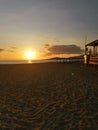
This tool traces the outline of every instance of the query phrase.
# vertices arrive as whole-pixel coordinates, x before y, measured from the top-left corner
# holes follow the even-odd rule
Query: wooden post
[[[85,56],[86,54],[86,44],[85,46]]]
[[[97,47],[96,45],[95,51],[95,55],[97,55]]]
[[[95,46],[93,46],[93,54],[95,57]]]

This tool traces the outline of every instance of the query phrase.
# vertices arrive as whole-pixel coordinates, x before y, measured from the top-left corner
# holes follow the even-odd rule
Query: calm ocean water
[[[56,62],[67,62],[65,63],[74,62],[83,62],[83,59],[72,59],[58,60],[55,59],[51,60],[0,60],[0,64],[26,64],[39,63],[43,63]]]
[[[56,62],[56,60],[0,60],[0,64],[25,64],[38,63],[45,63],[52,62]]]

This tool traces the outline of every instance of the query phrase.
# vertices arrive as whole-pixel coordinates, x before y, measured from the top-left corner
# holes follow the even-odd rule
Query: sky
[[[85,37],[87,37],[87,43],[97,39],[98,37],[98,0],[0,0],[0,60],[17,59],[24,59],[24,52],[28,50],[32,50],[36,52],[36,59],[40,59],[49,57],[60,56],[64,56],[66,57],[70,55],[72,56],[83,53],[83,51],[85,43]]]

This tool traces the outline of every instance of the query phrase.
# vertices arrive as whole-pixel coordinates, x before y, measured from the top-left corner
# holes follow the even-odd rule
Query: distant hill
[[[69,57],[71,59],[79,59],[85,57],[82,55],[79,56]]]
[[[83,55],[79,55],[81,56],[75,56],[67,58],[55,57],[48,59],[49,60],[58,60],[71,59],[83,59]]]

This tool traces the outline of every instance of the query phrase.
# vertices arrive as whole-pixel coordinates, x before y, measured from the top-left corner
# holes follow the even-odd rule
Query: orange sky
[[[70,0],[38,0],[40,1],[34,0],[0,0],[0,60],[8,60],[25,59],[24,54],[28,49],[36,52],[36,59],[43,59],[58,56],[63,56],[68,57],[72,56],[76,49],[76,53],[82,52],[82,49],[84,49],[85,43],[85,36],[87,36],[87,42],[90,42],[98,38],[98,1],[96,0],[90,0],[89,5],[87,0],[76,0],[78,1]],[[49,48],[45,48],[45,44],[49,44]],[[65,45],[63,50],[61,46],[58,45]],[[75,46],[70,46],[73,45]]]

